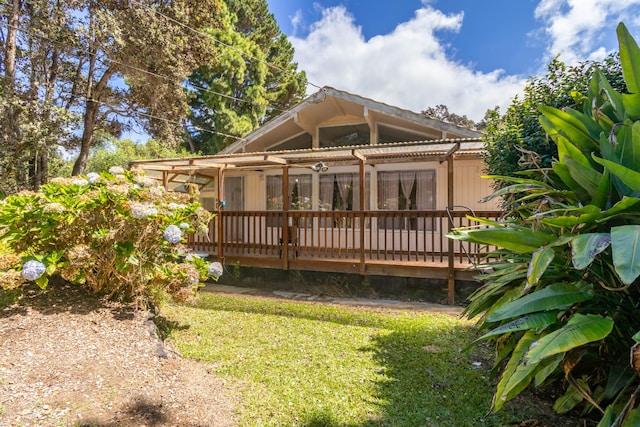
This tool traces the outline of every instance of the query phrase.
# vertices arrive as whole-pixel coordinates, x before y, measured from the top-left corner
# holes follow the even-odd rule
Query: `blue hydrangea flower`
[[[218,278],[223,274],[223,268],[220,262],[213,262],[209,264],[208,269],[208,275],[217,279]]]
[[[71,182],[72,185],[84,186],[89,184],[89,182],[87,179],[81,178],[75,178],[77,179],[73,179]]]
[[[97,173],[95,172],[91,172],[86,175],[87,179],[90,184],[93,184],[99,181],[100,177],[101,176]]]
[[[173,244],[176,244],[180,242],[182,238],[182,232],[180,228],[178,226],[174,225],[169,225],[169,226],[165,228],[163,236],[164,236],[165,240]]]
[[[190,227],[189,223],[185,222],[181,222],[183,223],[180,223],[179,228],[184,230],[185,229],[189,229]]]
[[[143,203],[131,202],[130,207],[132,216],[137,219],[144,219],[151,215],[157,214],[157,209],[151,205],[147,203]]]
[[[122,167],[118,166],[113,166],[108,169],[110,174],[115,175],[124,174],[124,170]]]
[[[34,281],[41,277],[45,273],[46,269],[44,264],[36,260],[29,260],[23,265],[22,272],[22,277],[29,281]]]

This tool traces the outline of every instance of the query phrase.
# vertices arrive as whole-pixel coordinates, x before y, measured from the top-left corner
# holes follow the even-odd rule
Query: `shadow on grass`
[[[380,426],[494,426],[519,425],[526,420],[539,420],[538,426],[568,426],[552,413],[547,405],[539,405],[540,401],[519,401],[518,406],[509,404],[501,412],[488,416],[494,385],[489,378],[489,354],[476,348],[465,354],[459,350],[476,337],[469,326],[443,320],[442,316],[414,321],[387,310],[382,312],[370,309],[346,309],[342,307],[316,307],[310,303],[265,301],[240,297],[206,297],[195,308],[284,316],[351,326],[372,328],[370,345],[359,350],[372,358],[380,368],[370,399],[378,405],[379,411],[369,419],[353,424],[345,424],[344,417],[328,408],[309,406],[297,415],[296,425],[308,427],[331,426],[367,427]],[[385,329],[386,333],[375,333],[373,329]]]

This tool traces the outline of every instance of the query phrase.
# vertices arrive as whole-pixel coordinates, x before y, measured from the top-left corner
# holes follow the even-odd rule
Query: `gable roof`
[[[329,87],[324,87],[298,104],[219,152],[221,154],[261,151],[266,151],[272,146],[289,138],[306,133],[313,135],[317,126],[359,122],[371,125],[380,124],[417,133],[422,141],[449,138],[479,138],[481,133],[463,127],[367,98]]]

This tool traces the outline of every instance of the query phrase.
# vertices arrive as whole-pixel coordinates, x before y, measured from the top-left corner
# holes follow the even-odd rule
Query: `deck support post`
[[[289,192],[289,166],[286,164],[283,165],[282,192],[283,197],[282,240],[282,266],[283,270],[289,270],[289,257],[288,250],[290,238],[289,233],[289,211],[290,207]]]
[[[366,229],[365,224],[365,213],[364,215],[365,207],[365,161],[361,158],[359,162],[359,179],[360,191],[359,198],[360,210],[359,214],[360,222],[360,273],[363,277],[366,273],[365,248],[365,233]]]
[[[162,174],[162,180],[165,191],[167,191],[169,190],[169,186],[168,171],[163,171]]]
[[[447,301],[449,305],[453,305],[455,302],[455,278],[454,255],[454,242],[452,239],[448,239],[448,292]],[[448,209],[452,209],[454,205],[454,181],[453,158],[452,154],[447,157],[447,199]],[[448,220],[448,233],[450,233],[453,227],[452,221]]]
[[[223,183],[223,168],[218,168],[218,186],[217,190],[218,196],[217,208],[218,206],[217,223],[217,228],[218,258],[221,262],[224,258],[223,247],[223,231],[224,227],[223,220],[223,204],[222,202],[224,198]]]

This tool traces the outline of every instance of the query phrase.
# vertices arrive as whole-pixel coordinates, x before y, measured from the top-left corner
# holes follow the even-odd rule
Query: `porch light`
[[[318,162],[312,166],[311,167],[312,170],[316,172],[321,172],[319,171],[325,172],[329,169],[328,168],[324,162],[320,161],[321,162]]]

